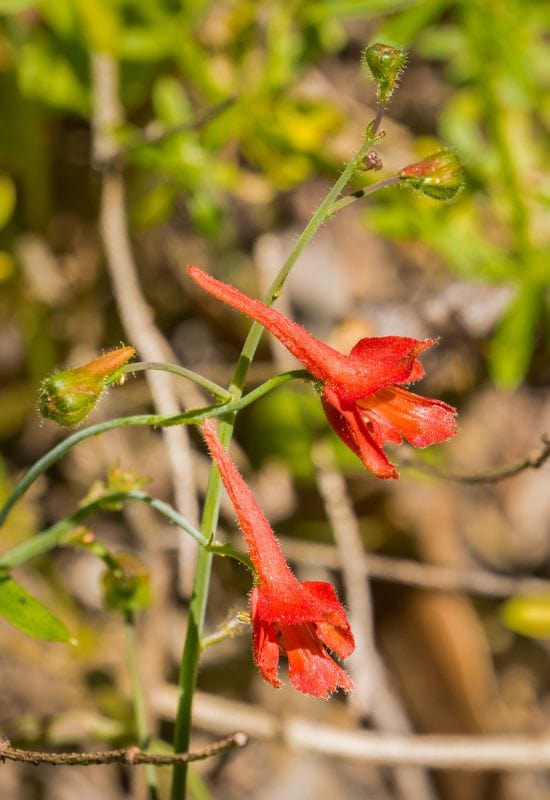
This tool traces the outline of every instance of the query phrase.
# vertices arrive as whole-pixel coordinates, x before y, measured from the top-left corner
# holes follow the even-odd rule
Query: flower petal
[[[420,340],[408,337],[393,336],[383,337],[366,337],[358,341],[350,353],[350,357],[362,363],[362,370],[369,369],[372,385],[372,392],[391,384],[418,381],[424,374],[424,369],[417,357],[422,352],[437,343],[438,339]]]
[[[267,622],[293,624],[315,622],[324,618],[327,612],[323,604],[319,602],[315,596],[305,588],[305,584],[295,579],[294,584],[289,587],[282,583],[278,586],[266,584],[261,581],[259,586],[254,590],[256,594],[255,598],[256,610],[258,617]]]
[[[211,421],[203,420],[203,433],[210,452],[219,470],[221,477],[235,509],[240,527],[247,544],[252,562],[263,583],[274,586],[282,592],[284,588],[289,593],[298,582],[288,565],[273,531],[267,519],[260,508],[251,491],[228,453],[222,445]]]
[[[382,479],[395,479],[399,477],[397,470],[388,459],[373,435],[368,429],[354,402],[348,402],[343,400],[333,391],[326,386],[321,400],[327,419],[334,430],[342,440],[361,460],[366,468]]]
[[[456,433],[457,427],[455,419],[456,409],[441,401],[423,397],[396,386],[391,386],[380,390],[376,394],[358,401],[358,405],[367,412],[365,416],[375,425],[390,426],[414,446],[423,447],[449,439]]]
[[[289,676],[291,683],[298,691],[318,697],[327,698],[340,687],[345,691],[352,691],[353,683],[348,674],[327,653],[310,625],[304,624],[297,626],[280,626],[282,643],[288,658],[289,668]]]
[[[264,620],[258,615],[257,608],[257,603],[259,590],[256,587],[251,594],[251,611],[253,635],[253,649],[255,661],[263,677],[275,687],[278,688],[282,685],[277,676],[280,651],[276,630],[273,624]]]
[[[324,609],[323,616],[316,621],[316,631],[323,644],[342,658],[347,658],[353,651],[355,646],[354,639],[344,608],[338,598],[332,585],[326,582],[304,581],[302,586],[315,596]]]

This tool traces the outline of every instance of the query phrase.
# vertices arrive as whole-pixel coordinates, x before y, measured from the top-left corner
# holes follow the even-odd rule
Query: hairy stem
[[[196,684],[201,647],[200,643],[207,600],[212,559],[212,554],[201,548],[198,553],[195,580],[189,614],[189,619],[179,675],[178,690],[179,694],[174,739],[174,752],[186,751],[190,741],[192,700]],[[329,216],[331,207],[348,182],[358,161],[365,156],[373,140],[367,138],[355,156],[348,164],[305,228],[272,284],[265,299],[266,304],[272,305],[281,292],[290,271],[306,246]],[[255,321],[251,327],[238,360],[229,389],[235,400],[240,400],[249,367],[253,359],[264,328]],[[202,520],[202,532],[206,537],[213,538],[218,518],[221,481],[217,467],[212,464]],[[173,769],[171,800],[182,800],[186,794],[187,764],[176,764]],[[231,441],[237,408],[230,417],[225,417],[220,424],[219,439],[226,448]]]
[[[132,374],[141,371],[148,371],[153,370],[171,373],[189,380],[200,386],[211,394],[224,402],[226,402],[231,399],[229,393],[223,388],[199,374],[193,371],[177,365],[163,362],[133,362],[125,365],[118,370],[113,382],[119,381],[121,374]]]

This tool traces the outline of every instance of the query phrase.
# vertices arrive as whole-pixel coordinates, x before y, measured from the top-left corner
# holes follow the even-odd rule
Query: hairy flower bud
[[[135,353],[134,347],[122,347],[95,359],[82,367],[61,371],[47,377],[41,384],[38,401],[39,411],[42,416],[64,426],[69,426],[79,423],[90,413],[106,386],[116,380],[118,371]]]
[[[448,200],[454,197],[463,184],[463,170],[460,160],[451,150],[442,150],[419,162],[403,167],[399,172],[400,179],[431,198],[439,200]]]
[[[377,86],[377,93],[380,103],[385,104],[390,97],[397,85],[406,63],[407,57],[405,52],[385,44],[376,43],[363,50],[363,62],[370,72]]]

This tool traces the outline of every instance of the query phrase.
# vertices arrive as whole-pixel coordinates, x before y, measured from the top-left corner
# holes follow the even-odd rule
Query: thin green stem
[[[397,185],[402,180],[397,176],[393,176],[347,195],[334,203],[330,210],[330,214],[332,215],[353,203],[382,189]]]
[[[386,111],[386,107],[385,103],[379,103],[377,107],[377,112],[374,120],[369,130],[370,135],[373,139],[376,137]]]
[[[160,362],[136,362],[127,364],[120,368],[116,373],[112,382],[116,382],[120,380],[121,375],[132,374],[141,371],[150,370],[163,371],[171,373],[189,380],[200,386],[214,396],[225,402],[230,400],[231,396],[227,390],[199,374],[189,369],[168,363]]]
[[[202,651],[212,646],[225,640],[236,636],[243,632],[245,625],[250,625],[250,616],[248,615],[248,622],[243,619],[244,615],[240,614],[236,614],[228,620],[214,633],[201,639],[200,647]]]
[[[47,552],[60,544],[69,532],[96,512],[103,510],[111,510],[115,504],[131,500],[143,502],[164,516],[195,539],[203,548],[209,544],[205,536],[193,526],[169,504],[138,491],[108,493],[83,506],[70,516],[12,549],[0,557],[0,569],[13,569],[34,558]],[[213,553],[219,548],[219,554],[243,560],[240,555],[223,545],[213,545]]]
[[[135,618],[133,614],[129,613],[125,616],[125,634],[128,665],[132,690],[132,697],[136,730],[140,749],[144,751],[148,748],[150,737],[145,699],[139,665]],[[154,765],[148,764],[144,766],[149,800],[158,800],[158,786],[156,772]]]
[[[74,446],[84,440],[116,428],[137,426],[164,427],[182,424],[200,423],[203,419],[226,415],[237,411],[254,402],[265,394],[293,379],[312,380],[311,376],[304,370],[293,370],[276,376],[265,382],[243,397],[231,403],[192,410],[172,417],[165,417],[154,414],[133,416],[114,419],[81,429],[65,439],[35,463],[14,488],[0,512],[0,527],[3,525],[12,507],[39,477],[58,461]]]
[[[201,547],[198,552],[193,592],[189,612],[189,617],[178,682],[179,695],[174,737],[174,752],[182,752],[188,749],[190,738],[192,701],[196,684],[201,647],[200,642],[207,601],[212,560],[212,554]],[[280,294],[290,271],[306,246],[330,214],[331,207],[348,182],[358,161],[365,155],[372,143],[372,138],[367,138],[355,156],[346,167],[338,180],[329,192],[305,228],[268,291],[265,301],[270,306]],[[229,388],[236,401],[241,397],[248,370],[254,356],[263,331],[263,326],[254,321],[249,331],[235,369]],[[221,481],[217,468],[212,463],[202,519],[202,533],[211,540],[214,536],[218,518]],[[187,764],[175,764],[173,770],[170,800],[183,800],[186,795]],[[228,447],[232,437],[236,412],[237,408],[230,417],[225,416],[221,421],[218,433],[223,446]]]

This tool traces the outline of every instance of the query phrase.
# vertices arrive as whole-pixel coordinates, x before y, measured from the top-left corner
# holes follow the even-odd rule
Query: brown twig
[[[317,483],[333,533],[339,558],[341,562],[350,622],[355,638],[355,651],[347,661],[354,683],[354,691],[350,699],[350,705],[359,719],[363,721],[370,718],[381,733],[411,733],[412,729],[399,697],[390,685],[384,664],[377,650],[374,635],[372,604],[370,589],[369,561],[365,556],[357,518],[343,476],[335,469],[330,449],[319,446],[314,449]],[[396,765],[393,771],[393,777],[398,795],[403,800],[436,800],[427,772],[419,768]]]
[[[92,56],[93,95],[94,104],[93,121],[94,163],[103,170],[100,217],[100,227],[114,294],[122,321],[130,341],[145,360],[177,363],[177,359],[170,346],[154,322],[153,313],[142,293],[130,239],[126,208],[125,187],[119,159],[120,149],[113,132],[123,121],[123,112],[119,99],[119,78],[117,62],[108,54],[98,52]],[[194,473],[191,450],[187,431],[184,426],[162,429],[171,467],[176,508],[193,523],[198,520],[198,508],[193,477]],[[147,372],[147,378],[157,413],[169,416],[180,413],[181,409],[169,375],[161,372]],[[193,572],[195,545],[190,538],[181,536],[180,541],[180,572],[182,587],[187,595],[190,591]]]
[[[495,597],[505,597],[520,595],[550,594],[550,581],[533,577],[515,577],[495,574],[485,570],[448,567],[425,564],[406,559],[401,559],[372,553],[363,554],[361,560],[362,568],[368,571],[370,578],[405,584],[428,590],[441,591],[456,591]],[[335,569],[341,569],[341,559],[334,546],[286,539],[282,539],[281,543],[286,556],[293,561],[304,561]]]
[[[374,638],[373,616],[369,582],[368,563],[364,557],[364,551],[356,517],[342,476],[334,467],[330,449],[320,444],[314,448],[313,457],[316,469],[316,482],[334,538],[337,555],[341,568],[346,595],[350,623],[355,636],[355,651],[347,661],[354,683],[354,691],[349,701],[359,718],[367,718],[371,713],[376,683],[375,665],[377,654]]]
[[[13,747],[7,737],[0,737],[0,761],[9,760],[32,764],[37,766],[41,764],[79,766],[102,765],[117,763],[131,766],[149,764],[160,766],[168,766],[178,763],[184,763],[207,759],[226,752],[234,748],[244,747],[248,741],[248,736],[241,732],[237,732],[200,750],[191,752],[166,755],[146,752],[137,747],[122,748],[113,750],[89,752],[52,753],[37,751],[30,751]]]
[[[472,473],[445,471],[414,458],[405,458],[404,465],[420,470],[437,478],[467,484],[494,483],[514,477],[527,469],[539,469],[550,457],[550,436],[546,433],[541,436],[543,447],[537,451],[532,453],[517,463],[506,467],[487,470]]]
[[[318,720],[309,720],[291,715],[281,717],[249,704],[196,692],[194,704],[194,719],[197,727],[217,733],[234,729],[236,724],[251,737],[266,741],[284,741],[290,749],[313,752],[327,756],[373,764],[419,766],[435,769],[485,770],[492,769],[507,771],[550,768],[550,736],[524,736],[400,735],[375,733],[321,724]],[[169,720],[174,718],[178,692],[177,686],[164,685],[152,691],[152,702],[159,716]]]

